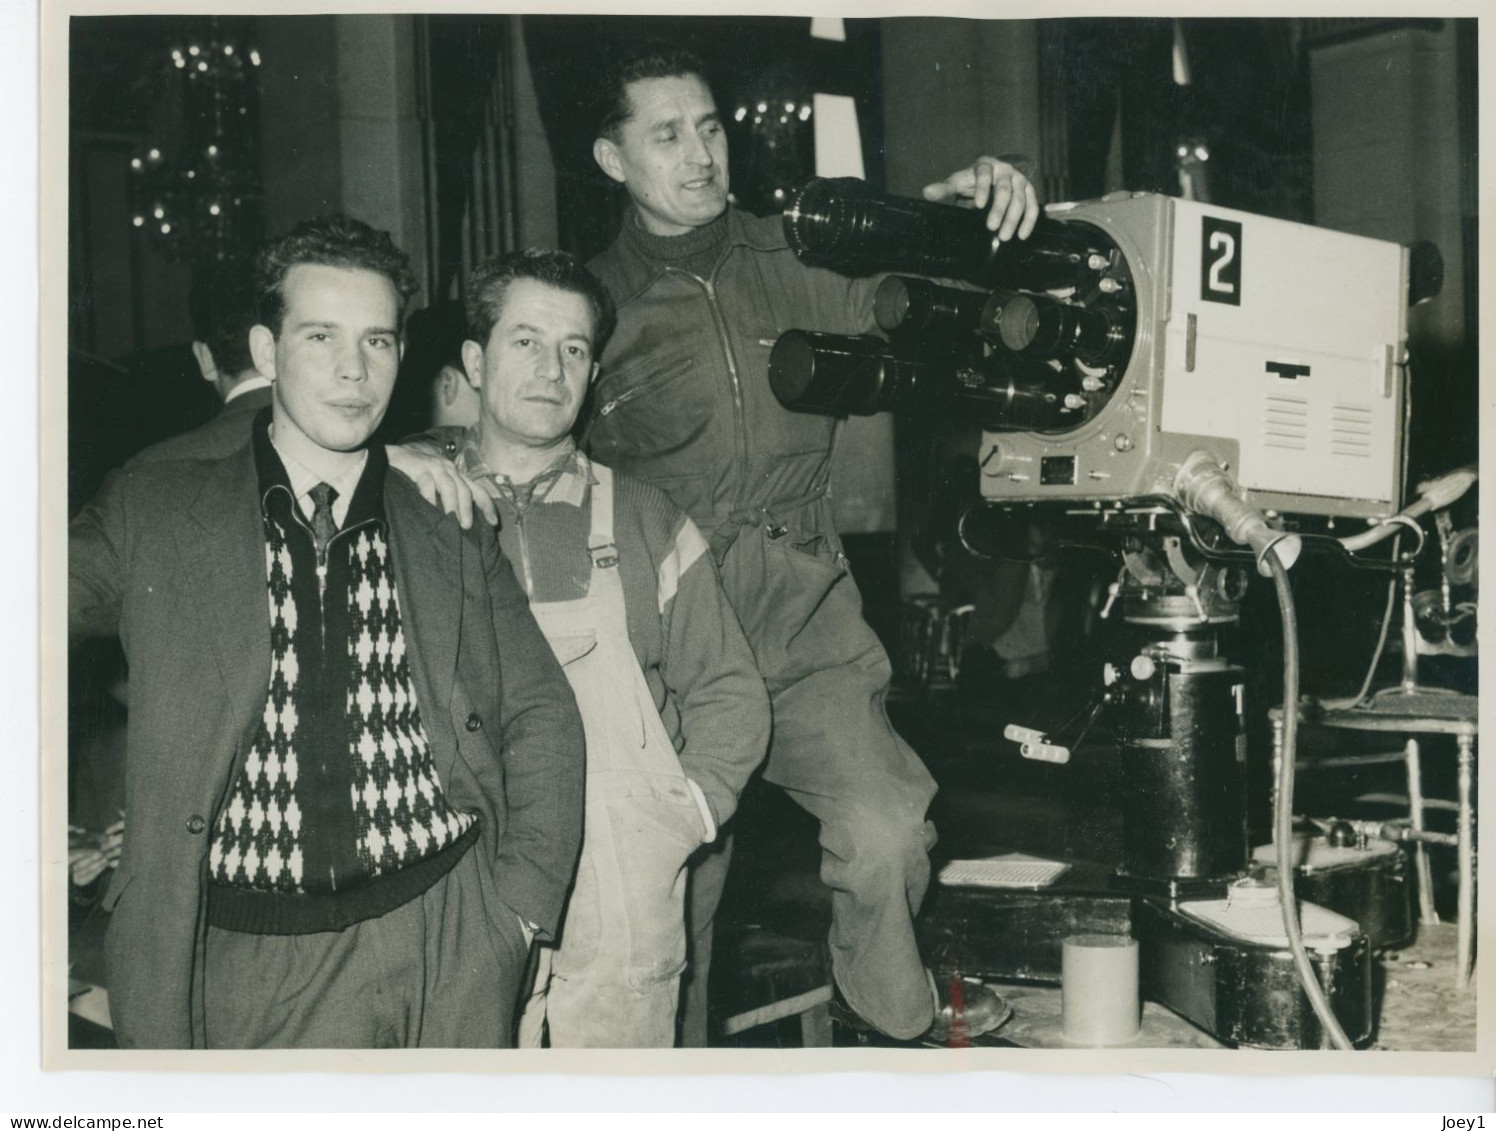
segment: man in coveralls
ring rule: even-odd
[[[765,753],[770,723],[768,699],[751,652],[718,582],[703,535],[660,490],[595,463],[577,449],[571,434],[613,319],[612,304],[600,283],[577,261],[563,252],[536,251],[508,254],[478,267],[466,287],[470,339],[461,346],[466,377],[481,398],[478,424],[463,437],[457,465],[469,478],[489,486],[501,514],[500,544],[519,574],[535,616],[571,683],[584,723],[587,751],[585,826],[581,861],[558,944],[541,948],[537,984],[521,1016],[519,1044],[538,1048],[546,1025],[552,1047],[669,1047],[674,1044],[679,981],[686,960],[685,899],[687,858],[735,811],[739,794]]]
[[[852,279],[801,264],[786,244],[779,216],[757,219],[728,205],[728,154],[722,123],[699,61],[683,51],[661,51],[624,60],[605,77],[599,100],[595,161],[632,199],[616,242],[589,265],[612,294],[618,321],[594,395],[586,442],[596,459],[664,490],[708,536],[729,599],[749,640],[773,702],[773,734],[765,776],[819,820],[823,880],[832,891],[831,955],[836,986],[855,1017],[896,1039],[942,1040],[950,1034],[954,1009],[923,967],[912,921],[926,891],[934,831],[924,818],[936,787],[920,759],[889,725],[883,703],[891,672],[887,655],[868,625],[833,522],[828,486],[835,421],[780,407],[766,379],[770,349],[780,332],[797,327],[847,334],[872,332],[875,279]],[[1040,213],[1033,187],[1011,164],[982,158],[925,191],[926,198],[989,206],[988,226],[1004,239],[1029,235]],[[683,1044],[706,1044],[706,992],[713,921],[730,857],[724,847],[693,867],[690,901],[692,965],[684,991]],[[961,1021],[972,1036],[1004,1021],[1006,1004],[984,986],[966,984]]]

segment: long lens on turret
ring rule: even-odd
[[[1092,252],[1103,251],[1081,229],[1042,217],[1028,240],[1003,241],[985,227],[986,212],[878,193],[865,182],[851,178],[816,178],[789,193],[783,226],[790,246],[804,262],[854,275],[882,270],[905,271],[964,279],[984,286],[999,283],[1045,290],[1078,285],[1092,271]]]
[[[965,375],[954,395],[961,413],[970,415],[987,431],[1050,431],[1075,422],[1073,417],[1067,417],[1066,394],[1073,387],[1065,374],[1044,364],[1017,357],[994,354],[984,360],[975,373],[982,379],[977,383]]]
[[[1010,355],[994,355],[968,366],[937,364],[898,356],[889,344],[874,337],[855,337],[794,330],[781,335],[770,353],[769,382],[778,400],[791,410],[831,415],[870,415],[883,411],[903,412],[940,411],[967,416],[989,431],[1053,430],[1065,423],[1067,375],[1046,365]]]
[[[987,295],[982,292],[961,290],[936,284],[924,279],[893,275],[880,282],[874,297],[874,315],[878,326],[886,332],[928,336],[938,334],[964,335],[980,331]]]
[[[980,332],[1005,349],[1031,358],[1046,359],[1075,357],[1093,366],[1115,360],[1124,343],[1121,331],[1115,330],[1111,319],[1104,310],[1061,301],[1045,295],[999,289],[991,293],[980,316]]]
[[[770,387],[781,403],[792,410],[830,415],[869,415],[896,409],[913,398],[912,390],[925,366],[920,363],[900,361],[882,339],[792,330],[780,335],[771,351],[769,362]]]

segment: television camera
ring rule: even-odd
[[[804,262],[854,275],[890,271],[876,289],[875,317],[886,338],[791,330],[778,337],[770,357],[770,385],[787,408],[829,414],[947,414],[980,424],[980,503],[961,518],[962,542],[979,555],[990,549],[1013,510],[1046,506],[1122,558],[1103,616],[1117,610],[1131,631],[1105,670],[1103,690],[1075,715],[1081,730],[1056,736],[1015,724],[1005,731],[1027,758],[1063,764],[1094,721],[1106,714],[1122,761],[1123,861],[1104,892],[1072,892],[1073,913],[1038,916],[1066,928],[1093,915],[1140,939],[1143,991],[1227,1042],[1265,1048],[1352,1047],[1372,1034],[1370,947],[1391,928],[1298,900],[1293,888],[1292,765],[1297,685],[1296,634],[1287,571],[1305,550],[1332,552],[1356,568],[1400,569],[1401,562],[1362,553],[1399,528],[1409,406],[1406,347],[1408,306],[1438,292],[1443,267],[1431,244],[1414,248],[1154,194],[1114,193],[1099,200],[1050,206],[1028,240],[1001,243],[979,212],[880,194],[857,179],[815,179],[791,194],[783,223],[791,247]],[[1253,866],[1245,819],[1243,670],[1220,652],[1220,627],[1236,622],[1251,572],[1272,578],[1285,616],[1287,738],[1275,785],[1275,868]],[[1045,937],[1030,951],[1006,946],[973,963],[984,975],[1058,975],[1059,938]],[[1400,867],[1371,881],[1379,906],[1407,900]],[[1469,478],[1437,488],[1447,502],[1469,485]]]

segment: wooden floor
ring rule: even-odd
[[[1466,989],[1455,986],[1456,956],[1456,928],[1452,922],[1420,926],[1416,943],[1399,951],[1389,951],[1379,959],[1385,978],[1379,1029],[1374,1048],[1393,1051],[1473,1051],[1476,1046],[1476,1003],[1475,978]]]

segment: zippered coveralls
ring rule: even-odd
[[[604,463],[658,486],[689,514],[710,540],[726,590],[765,678],[773,708],[773,733],[765,776],[820,821],[821,876],[832,892],[831,958],[837,986],[857,1014],[890,1036],[909,1040],[929,1028],[934,1007],[912,923],[927,888],[933,831],[924,818],[936,787],[923,763],[891,727],[883,707],[891,670],[886,652],[866,622],[832,517],[829,476],[836,421],[783,409],[768,384],[768,353],[779,334],[794,327],[853,334],[871,330],[874,280],[852,279],[801,264],[784,240],[779,217],[759,219],[729,208],[726,242],[708,278],[650,259],[624,235],[589,265],[609,289],[619,312],[595,390],[586,438],[591,452]],[[704,1044],[711,924],[725,879],[727,852],[718,852],[693,869],[690,898],[693,957],[687,986],[683,1044]]]

